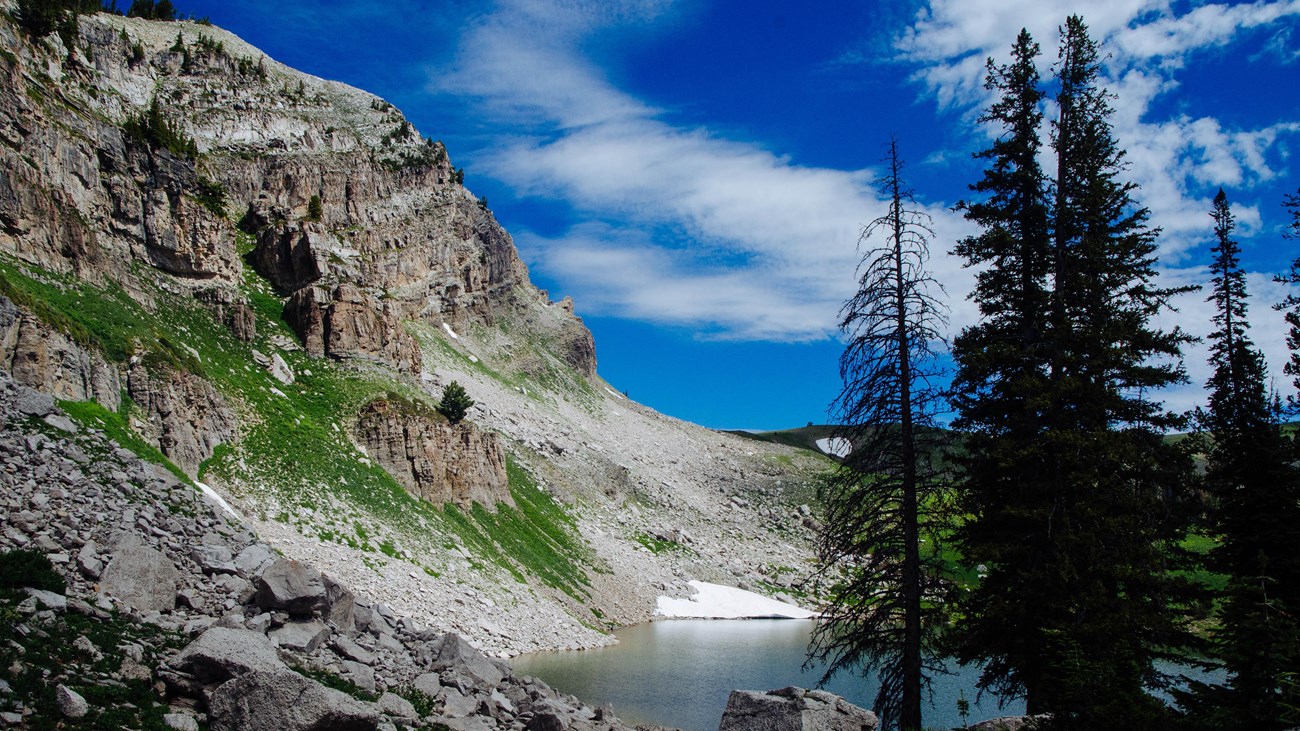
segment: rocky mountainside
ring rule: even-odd
[[[101,431],[81,428],[59,409],[49,395],[18,385],[0,373],[0,515],[5,518],[0,540],[0,617],[0,655],[6,663],[0,683],[0,725],[23,728],[280,729],[287,730],[433,728],[471,731],[573,728],[582,731],[625,731],[609,709],[593,709],[533,678],[515,677],[506,663],[485,657],[458,635],[435,632],[381,604],[372,604],[306,562],[280,557],[226,509],[173,474],[116,445]],[[45,557],[58,586],[14,592],[25,584],[15,576],[14,551]],[[45,584],[40,573],[26,570],[22,579]]]
[[[231,530],[319,569],[350,590],[436,632],[455,632],[491,655],[607,643],[608,629],[650,618],[658,595],[688,595],[694,578],[798,600],[817,476],[831,464],[817,454],[708,431],[632,403],[598,376],[593,339],[567,300],[554,302],[532,285],[508,234],[469,189],[442,144],[419,134],[391,104],[362,91],[293,71],[219,28],[191,22],[155,22],[102,14],[80,16],[77,33],[31,39],[12,21],[13,3],[4,0],[10,15],[0,16],[0,365],[17,383],[54,396],[66,420],[168,470],[167,493],[209,491],[227,502]],[[461,424],[451,424],[434,409],[445,385],[459,381],[477,403]],[[233,614],[267,608],[239,597],[199,592]],[[158,525],[133,514],[119,530],[157,539]],[[13,546],[34,540],[30,524],[8,524]],[[185,607],[157,607],[164,617]]]

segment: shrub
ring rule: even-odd
[[[451,381],[444,390],[442,398],[437,407],[438,412],[447,418],[451,423],[456,424],[463,420],[469,409],[474,403],[465,390],[457,381]]]
[[[216,215],[224,218],[226,214],[226,192],[223,184],[218,181],[213,181],[200,176],[196,180],[197,186],[194,196],[199,202]]]
[[[171,121],[164,116],[156,96],[148,109],[139,117],[129,118],[122,127],[129,138],[146,143],[152,148],[165,148],[178,157],[194,159],[198,156],[197,146],[193,139],[186,136],[179,123]]]
[[[42,552],[28,549],[18,549],[0,554],[0,589],[19,589],[27,587],[60,593],[66,591],[66,579],[56,572],[52,563]]]
[[[323,216],[323,210],[322,201],[319,195],[313,195],[309,201],[306,215],[304,220],[308,221],[317,222],[321,220]]]

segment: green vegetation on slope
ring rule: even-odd
[[[170,633],[150,624],[130,621],[114,613],[103,620],[68,611],[45,621],[22,614],[16,606],[27,597],[18,588],[26,584],[62,593],[62,580],[43,555],[21,550],[0,554],[0,677],[12,688],[12,694],[0,698],[0,709],[9,701],[17,701],[32,712],[22,727],[40,731],[59,729],[113,730],[127,728],[162,731],[168,728],[162,717],[170,711],[147,679],[115,678],[125,658],[123,648],[131,644],[142,648],[146,666],[156,666],[163,656],[185,645],[181,633]],[[66,719],[57,706],[56,687],[62,683],[85,698],[91,710],[81,719]],[[103,653],[96,658],[73,647],[73,638],[84,637]]]
[[[129,398],[124,397],[120,412],[114,412],[93,401],[59,401],[59,406],[70,418],[86,427],[100,430],[121,447],[125,448],[145,460],[162,466],[186,483],[191,481],[189,476],[173,463],[160,451],[137,434],[129,425],[131,412],[135,407]]]
[[[294,338],[280,316],[283,308],[265,280],[246,271],[242,288],[258,316],[258,342],[242,343],[193,299],[148,286],[153,270],[136,268],[156,306],[151,312],[114,284],[100,288],[0,258],[0,292],[82,345],[98,349],[116,363],[140,356],[151,370],[178,369],[206,377],[240,415],[239,444],[221,446],[201,468],[205,479],[219,479],[247,503],[318,538],[393,557],[398,553],[392,540],[439,549],[448,547],[429,534],[458,535],[480,568],[495,567],[525,583],[530,576],[579,600],[587,596],[587,571],[600,565],[578,534],[573,519],[512,458],[507,465],[514,506],[499,505],[495,511],[478,506],[467,512],[451,506],[440,508],[415,497],[357,449],[348,436],[351,418],[369,401],[385,397],[433,413],[433,405],[425,393],[381,370],[310,358],[300,351],[281,353],[297,376],[293,385],[281,384],[253,362],[253,349],[274,350],[273,337]],[[190,480],[130,427],[129,399],[120,414],[92,402],[64,402],[62,407],[81,424],[101,430],[121,446]],[[429,552],[413,554],[428,574],[438,574]]]

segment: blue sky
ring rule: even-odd
[[[781,428],[825,421],[827,406],[839,390],[837,310],[853,290],[859,230],[882,212],[873,181],[887,136],[897,134],[918,199],[936,220],[932,265],[950,298],[953,331],[973,321],[969,274],[946,252],[970,227],[950,210],[981,172],[970,156],[989,141],[976,119],[987,99],[981,85],[984,58],[1004,59],[1018,29],[1026,26],[1044,48],[1043,73],[1055,58],[1056,28],[1070,12],[1081,13],[1108,54],[1106,76],[1115,99],[1115,128],[1154,224],[1161,227],[1161,268],[1168,283],[1204,282],[1210,235],[1209,201],[1222,185],[1234,206],[1252,290],[1254,335],[1278,375],[1286,357],[1283,322],[1268,306],[1285,294],[1270,278],[1300,252],[1300,244],[1280,240],[1282,194],[1300,189],[1300,0],[1232,3],[1158,1],[961,0],[852,2],[502,0],[498,2],[186,0],[180,10],[212,19],[292,67],[363,88],[396,103],[424,135],[443,140],[473,193],[483,195],[517,243],[538,287],[575,298],[576,309],[595,333],[600,374],[633,398],[672,415],[717,428]],[[1182,410],[1199,402],[1207,372],[1203,347],[1185,354],[1191,385],[1170,390],[1167,403]],[[1202,335],[1211,313],[1203,294],[1187,296],[1164,321]]]

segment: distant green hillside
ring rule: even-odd
[[[754,432],[739,430],[725,430],[726,433],[757,441],[769,442],[813,451],[819,454],[823,453],[816,445],[817,440],[830,438],[835,435],[841,427],[834,425],[809,425],[804,427],[776,431]]]

